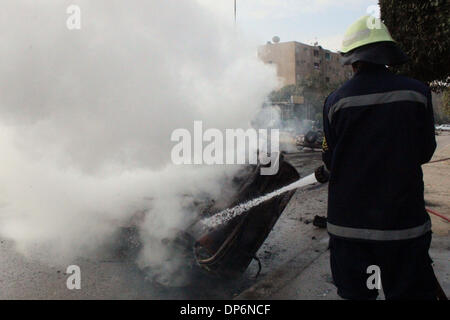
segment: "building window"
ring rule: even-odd
[[[325,78],[325,79],[328,84],[330,82],[330,78],[328,77]]]
[[[329,61],[331,60],[331,56],[330,53],[326,52],[325,55],[325,59]]]
[[[315,69],[319,69],[319,63],[314,63],[314,67]]]
[[[319,55],[319,51],[318,50],[314,50],[314,57],[318,57]]]

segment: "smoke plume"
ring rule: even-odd
[[[255,43],[241,37],[234,28],[231,19],[225,20],[194,0],[153,0],[149,1],[89,0],[9,0],[2,2],[0,18],[0,147],[2,158],[0,165],[0,236],[13,240],[18,250],[27,256],[51,263],[70,263],[71,259],[89,254],[108,241],[117,228],[138,212],[147,212],[139,230],[144,246],[138,263],[143,267],[160,267],[169,254],[159,240],[170,236],[174,229],[183,228],[195,214],[186,209],[192,199],[205,194],[214,197],[221,193],[221,179],[232,174],[238,168],[223,166],[176,166],[171,163],[171,132],[178,127],[192,130],[194,120],[202,120],[205,128],[247,128],[267,95],[277,84],[274,70],[257,60]],[[67,6],[76,4],[81,10],[81,30],[69,30],[66,26]],[[177,266],[165,268],[172,272]]]

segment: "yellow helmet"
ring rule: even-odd
[[[355,49],[368,44],[379,42],[395,42],[391,36],[385,24],[381,20],[370,15],[365,15],[359,19],[348,28],[344,36],[342,44],[341,53],[345,54]]]

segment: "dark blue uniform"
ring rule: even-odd
[[[391,272],[398,272],[404,263],[411,263],[410,259],[422,260],[416,268],[428,277],[427,266],[431,269],[428,252],[431,229],[430,219],[425,209],[423,176],[421,166],[430,160],[436,147],[431,93],[429,87],[416,80],[393,74],[382,65],[368,65],[327,98],[324,107],[324,130],[325,134],[323,160],[330,173],[328,207],[328,231],[331,237],[333,275],[341,295],[350,298],[373,297],[374,292],[367,289],[365,280],[368,276],[365,269],[366,264],[382,265],[381,274],[384,289],[391,288],[391,295],[385,292],[387,297],[396,298],[417,296],[426,291],[432,291],[434,286],[411,284],[415,289],[405,286],[401,279],[397,283]],[[422,256],[413,257],[414,248],[421,247]],[[357,267],[344,264],[353,262],[359,258],[361,264]],[[417,270],[403,271],[404,275],[416,274]],[[397,287],[401,284],[409,289],[402,290]],[[406,248],[410,248],[410,255],[406,254]],[[398,265],[397,270],[389,261]],[[405,253],[398,261],[400,252]],[[353,254],[353,261],[348,257]]]

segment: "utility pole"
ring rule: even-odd
[[[237,10],[237,3],[236,5],[237,0],[234,0],[234,22],[236,25]]]

